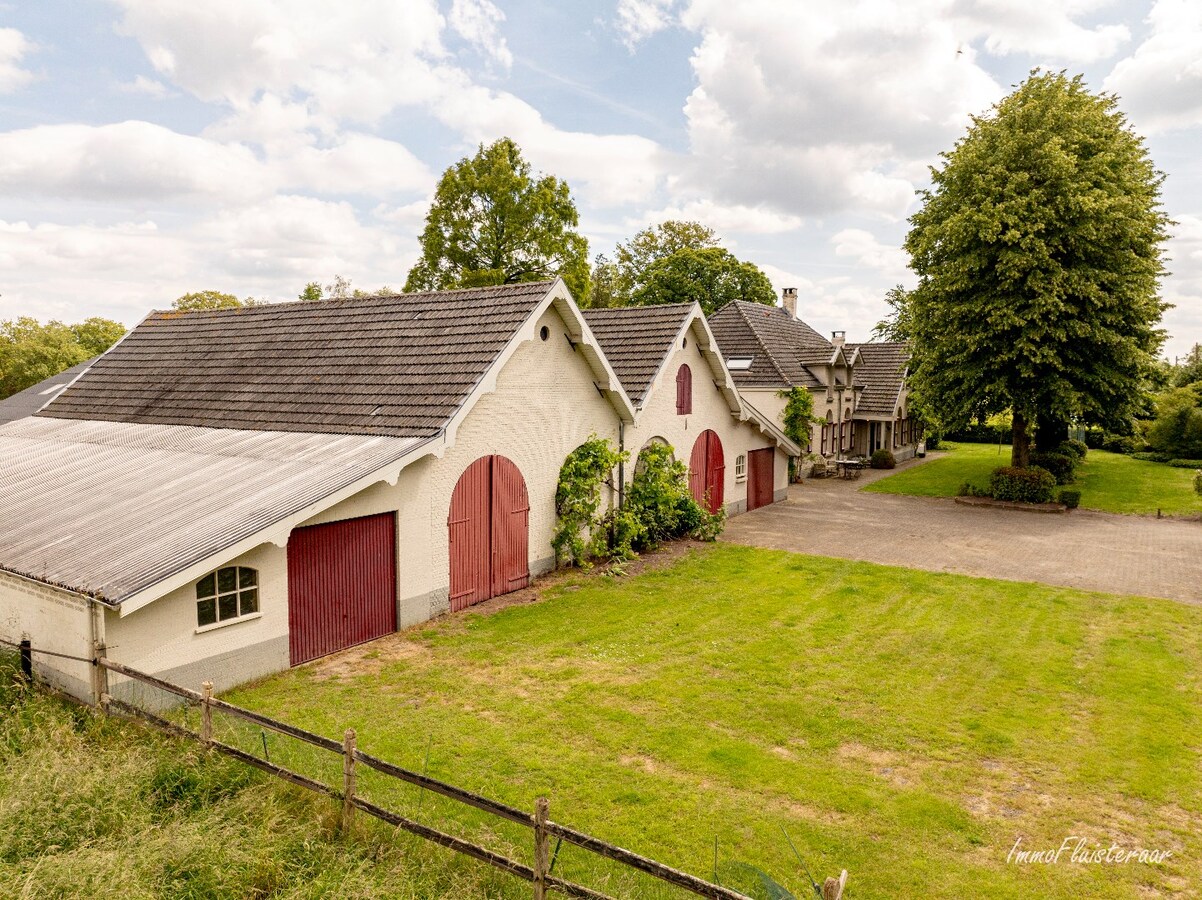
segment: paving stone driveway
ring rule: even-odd
[[[730,519],[722,540],[784,550],[996,578],[1168,598],[1202,605],[1202,522],[1117,515],[1084,510],[1057,515],[958,505],[951,498],[928,498],[858,492],[870,475],[857,481],[813,480],[791,486],[789,500]]]

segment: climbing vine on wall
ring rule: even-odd
[[[614,486],[614,471],[619,463],[627,461],[630,454],[616,450],[610,442],[594,435],[570,453],[561,468],[556,494],[557,526],[551,542],[558,561],[587,566],[590,557],[605,554],[609,540],[606,525],[606,516],[602,511],[603,488]]]
[[[653,548],[663,541],[690,535],[702,540],[714,540],[724,527],[725,509],[713,515],[693,500],[688,485],[688,470],[684,463],[675,459],[673,448],[668,444],[653,442],[644,447],[639,455],[635,473],[628,494],[628,506],[639,527],[635,548],[640,550]]]
[[[813,395],[807,388],[795,386],[787,390],[780,391],[777,395],[786,401],[783,417],[784,433],[804,450],[808,450],[811,440],[811,425],[817,420],[813,412]],[[791,457],[789,461],[789,480],[793,480],[796,473],[797,460]]]

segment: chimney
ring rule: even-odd
[[[790,318],[797,318],[797,289],[794,287],[788,287],[783,289],[782,294],[782,299],[783,307],[788,314]]]
[[[836,347],[842,347],[845,342],[845,331],[839,330],[841,331],[833,331],[832,334],[831,343]]]

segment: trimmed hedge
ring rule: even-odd
[[[1157,451],[1139,451],[1131,454],[1132,458],[1139,460],[1161,463],[1168,463],[1171,457],[1169,454]]]
[[[1078,460],[1082,460],[1086,457],[1088,448],[1085,442],[1073,439],[1068,439],[1061,443],[1056,452],[1062,453],[1068,455],[1075,456]]]
[[[1063,485],[1074,482],[1077,458],[1066,454],[1036,451],[1030,454],[1030,461],[1031,465],[1047,470],[1053,474],[1057,484]]]
[[[1194,480],[1194,487],[1197,494],[1202,495],[1202,468],[1196,474]]]
[[[896,459],[890,450],[882,448],[873,452],[870,461],[870,467],[874,469],[893,469],[896,465]]]
[[[1035,466],[1027,468],[999,467],[992,472],[990,480],[990,494],[996,500],[1036,503],[1044,503],[1052,500],[1056,486],[1056,479],[1048,470]]]
[[[1079,505],[1081,494],[1080,490],[1074,490],[1064,489],[1059,492],[1058,497],[1059,501],[1069,509],[1076,509]]]
[[[1202,460],[1186,459],[1170,459],[1167,464],[1171,467],[1184,468],[1202,469]]]
[[[1007,432],[990,425],[974,423],[943,435],[944,440],[972,443],[991,443],[995,444],[1004,439]]]
[[[1105,434],[1101,443],[1101,449],[1111,452],[1127,454],[1131,454],[1139,449],[1140,442],[1136,437],[1127,435]]]

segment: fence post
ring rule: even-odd
[[[109,710],[109,671],[103,664],[107,654],[106,645],[100,641],[94,641],[93,646],[96,692],[96,701],[100,708],[107,714]]]
[[[345,834],[351,828],[354,809],[353,802],[356,789],[356,782],[355,761],[356,733],[354,729],[347,728],[345,732],[343,746],[344,760],[343,801],[342,828]]]
[[[547,798],[541,797],[536,800],[535,813],[534,836],[535,841],[534,858],[533,896],[535,900],[544,900],[547,896],[547,888],[546,881],[550,866],[549,853],[549,834],[546,827],[548,816],[549,802]]]
[[[206,747],[212,746],[212,708],[210,703],[213,695],[213,683],[205,680],[202,684],[201,721],[201,738]]]
[[[30,638],[25,638],[20,641],[19,647],[21,680],[26,684],[32,684],[32,647]]]

